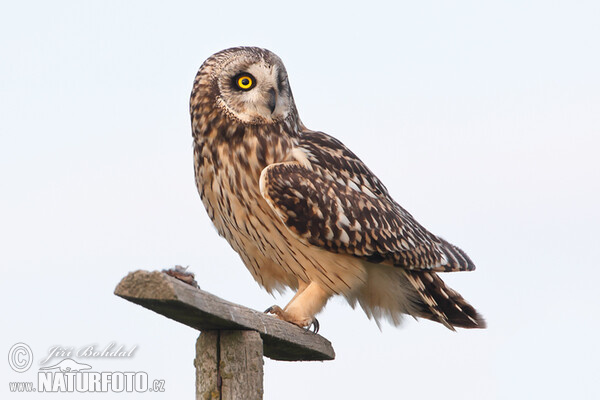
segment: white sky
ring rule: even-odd
[[[146,393],[138,398],[194,398],[194,345],[198,332],[113,296],[114,285],[131,270],[190,265],[203,289],[258,310],[275,303],[284,305],[292,294],[274,299],[258,287],[237,256],[211,226],[194,187],[188,101],[193,79],[202,61],[216,51],[236,45],[256,45],[270,49],[283,58],[302,119],[308,127],[332,134],[349,146],[377,173],[397,200],[428,228],[468,251],[479,270],[443,277],[481,311],[488,321],[489,330],[450,332],[438,324],[408,320],[399,330],[386,324],[382,332],[360,312],[335,299],[319,317],[322,334],[333,342],[338,359],[324,363],[265,362],[265,399],[443,398],[448,399],[587,399],[600,397],[598,385],[599,273],[600,177],[600,3],[579,1],[434,1],[341,3],[311,2],[187,2],[113,1],[33,2],[4,2],[0,7],[0,247],[2,319],[0,334],[0,398],[11,398],[6,382],[33,379],[41,358],[53,346],[77,347],[113,343],[139,347],[133,359],[89,362],[96,368],[143,371],[167,382],[164,396]],[[34,368],[19,376],[2,360],[17,341],[29,344],[34,352]],[[41,398],[45,396],[18,394],[14,398]],[[108,393],[88,398],[113,398]]]

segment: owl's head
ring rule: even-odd
[[[200,68],[195,80],[190,104],[192,113],[199,112],[205,114],[215,108],[223,112],[229,117],[243,124],[258,125],[270,124],[280,122],[296,112],[286,70],[280,58],[269,50],[253,47],[238,47],[221,51],[208,58]]]

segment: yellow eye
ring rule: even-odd
[[[251,89],[254,85],[255,83],[254,79],[251,75],[247,74],[242,74],[242,75],[237,76],[235,81],[238,87],[243,90],[247,90]]]

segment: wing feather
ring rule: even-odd
[[[369,169],[349,150],[338,140],[319,132],[306,132],[299,144],[309,162],[293,161],[269,165],[263,170],[260,180],[261,194],[287,227],[303,242],[322,247],[332,252],[346,253],[375,262],[384,262],[409,269],[443,271],[473,270],[475,266],[463,251],[429,232],[391,198],[385,187]]]

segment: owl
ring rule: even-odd
[[[437,273],[474,270],[475,266],[464,251],[428,231],[392,198],[384,185],[359,158],[340,141],[322,132],[308,129],[300,120],[284,65],[279,57],[266,49],[251,47],[236,47],[217,52],[204,62],[195,77],[190,103],[195,179],[202,202],[217,231],[239,255],[255,280],[269,292],[291,289],[296,293],[285,307],[272,306],[267,311],[279,318],[301,327],[318,329],[317,315],[332,296],[341,295],[354,307],[358,305],[379,324],[384,318],[396,326],[405,315],[432,320],[450,328],[485,328],[485,322],[478,312],[457,292],[445,285]]]

